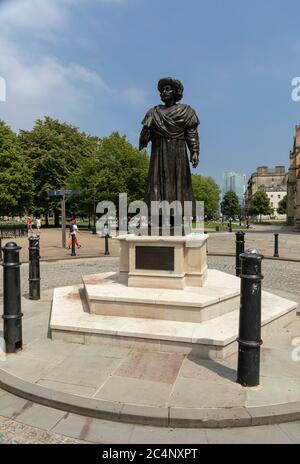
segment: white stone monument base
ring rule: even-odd
[[[120,236],[115,239],[120,241],[120,261],[119,282],[130,287],[177,289],[183,289],[186,287],[202,287],[207,277],[207,244],[208,236],[204,234],[191,234],[186,236],[165,237],[157,236],[144,236],[126,235]]]
[[[55,289],[54,293],[50,324],[52,338],[71,342],[142,349],[152,351],[175,352],[194,355],[203,358],[224,358],[237,351],[238,345],[236,341],[239,321],[239,301],[240,279],[215,270],[208,270],[206,283],[201,287],[187,287],[183,290],[175,290],[152,288],[129,287],[117,281],[117,275],[107,274],[83,277],[83,285]],[[295,319],[296,303],[263,291],[262,298],[262,335],[263,339],[279,331]]]

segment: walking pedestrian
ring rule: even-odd
[[[80,232],[79,232],[76,219],[72,219],[70,223],[70,237],[67,248],[70,250],[72,245],[72,236],[75,236],[75,243],[78,248],[81,248],[81,246],[77,238],[77,233],[80,234]]]
[[[33,233],[33,228],[32,230],[33,221],[32,216],[28,216],[27,221],[27,227],[28,235],[30,231],[32,235]]]
[[[39,234],[41,231],[41,220],[39,216],[37,219],[36,217],[36,227]]]

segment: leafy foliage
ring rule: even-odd
[[[228,191],[224,196],[221,205],[221,210],[223,215],[229,217],[233,218],[236,216],[240,216],[241,214],[241,207],[239,203],[239,200],[236,193],[233,191]]]
[[[266,192],[262,191],[257,191],[253,197],[251,204],[251,206],[250,211],[252,215],[260,216],[260,220],[262,219],[262,215],[268,215],[272,214],[273,211],[270,204],[270,200]]]
[[[95,137],[88,136],[77,128],[68,124],[60,122],[46,116],[44,120],[37,120],[32,130],[30,131],[21,130],[18,139],[19,146],[25,154],[28,162],[32,168],[34,188],[34,197],[33,202],[37,211],[46,213],[50,211],[55,211],[59,207],[58,201],[52,198],[48,198],[48,191],[53,189],[64,188],[68,179],[77,168],[82,159],[87,158],[92,155],[96,149],[99,139]]]
[[[0,121],[0,215],[11,215],[24,214],[26,208],[31,208],[31,203],[33,190],[32,185],[32,175],[22,151],[16,142],[17,138],[16,134],[7,126],[5,122]]]
[[[210,218],[219,217],[219,207],[220,189],[219,187],[212,177],[206,177],[199,175],[192,175],[192,179],[193,191],[195,200],[200,201],[204,201],[205,215]]]
[[[287,195],[279,202],[279,206],[277,210],[277,213],[281,215],[287,214]]]
[[[128,194],[128,202],[143,199],[149,167],[149,159],[146,152],[140,152],[127,141],[125,136],[121,136],[118,132],[114,132],[108,137],[103,138],[97,145],[97,149],[88,156],[82,158],[75,173],[69,179],[69,185],[73,188],[78,188],[81,192],[80,203],[79,207],[87,214],[93,211],[93,198],[94,188],[96,193],[95,197],[97,202],[107,200],[114,202],[117,206],[119,198],[119,194],[124,192]]]

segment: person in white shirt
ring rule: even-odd
[[[68,249],[71,249],[72,243],[72,236],[75,236],[75,243],[78,248],[81,248],[81,246],[79,242],[78,241],[77,237],[77,233],[80,234],[78,227],[76,223],[77,222],[76,219],[73,219],[70,223],[70,238],[68,244]]]
[[[40,218],[36,218],[36,227],[39,233],[41,232],[41,220]]]

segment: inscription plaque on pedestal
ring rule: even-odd
[[[174,247],[166,247],[144,246],[136,246],[136,269],[143,270],[171,271],[175,271]]]

